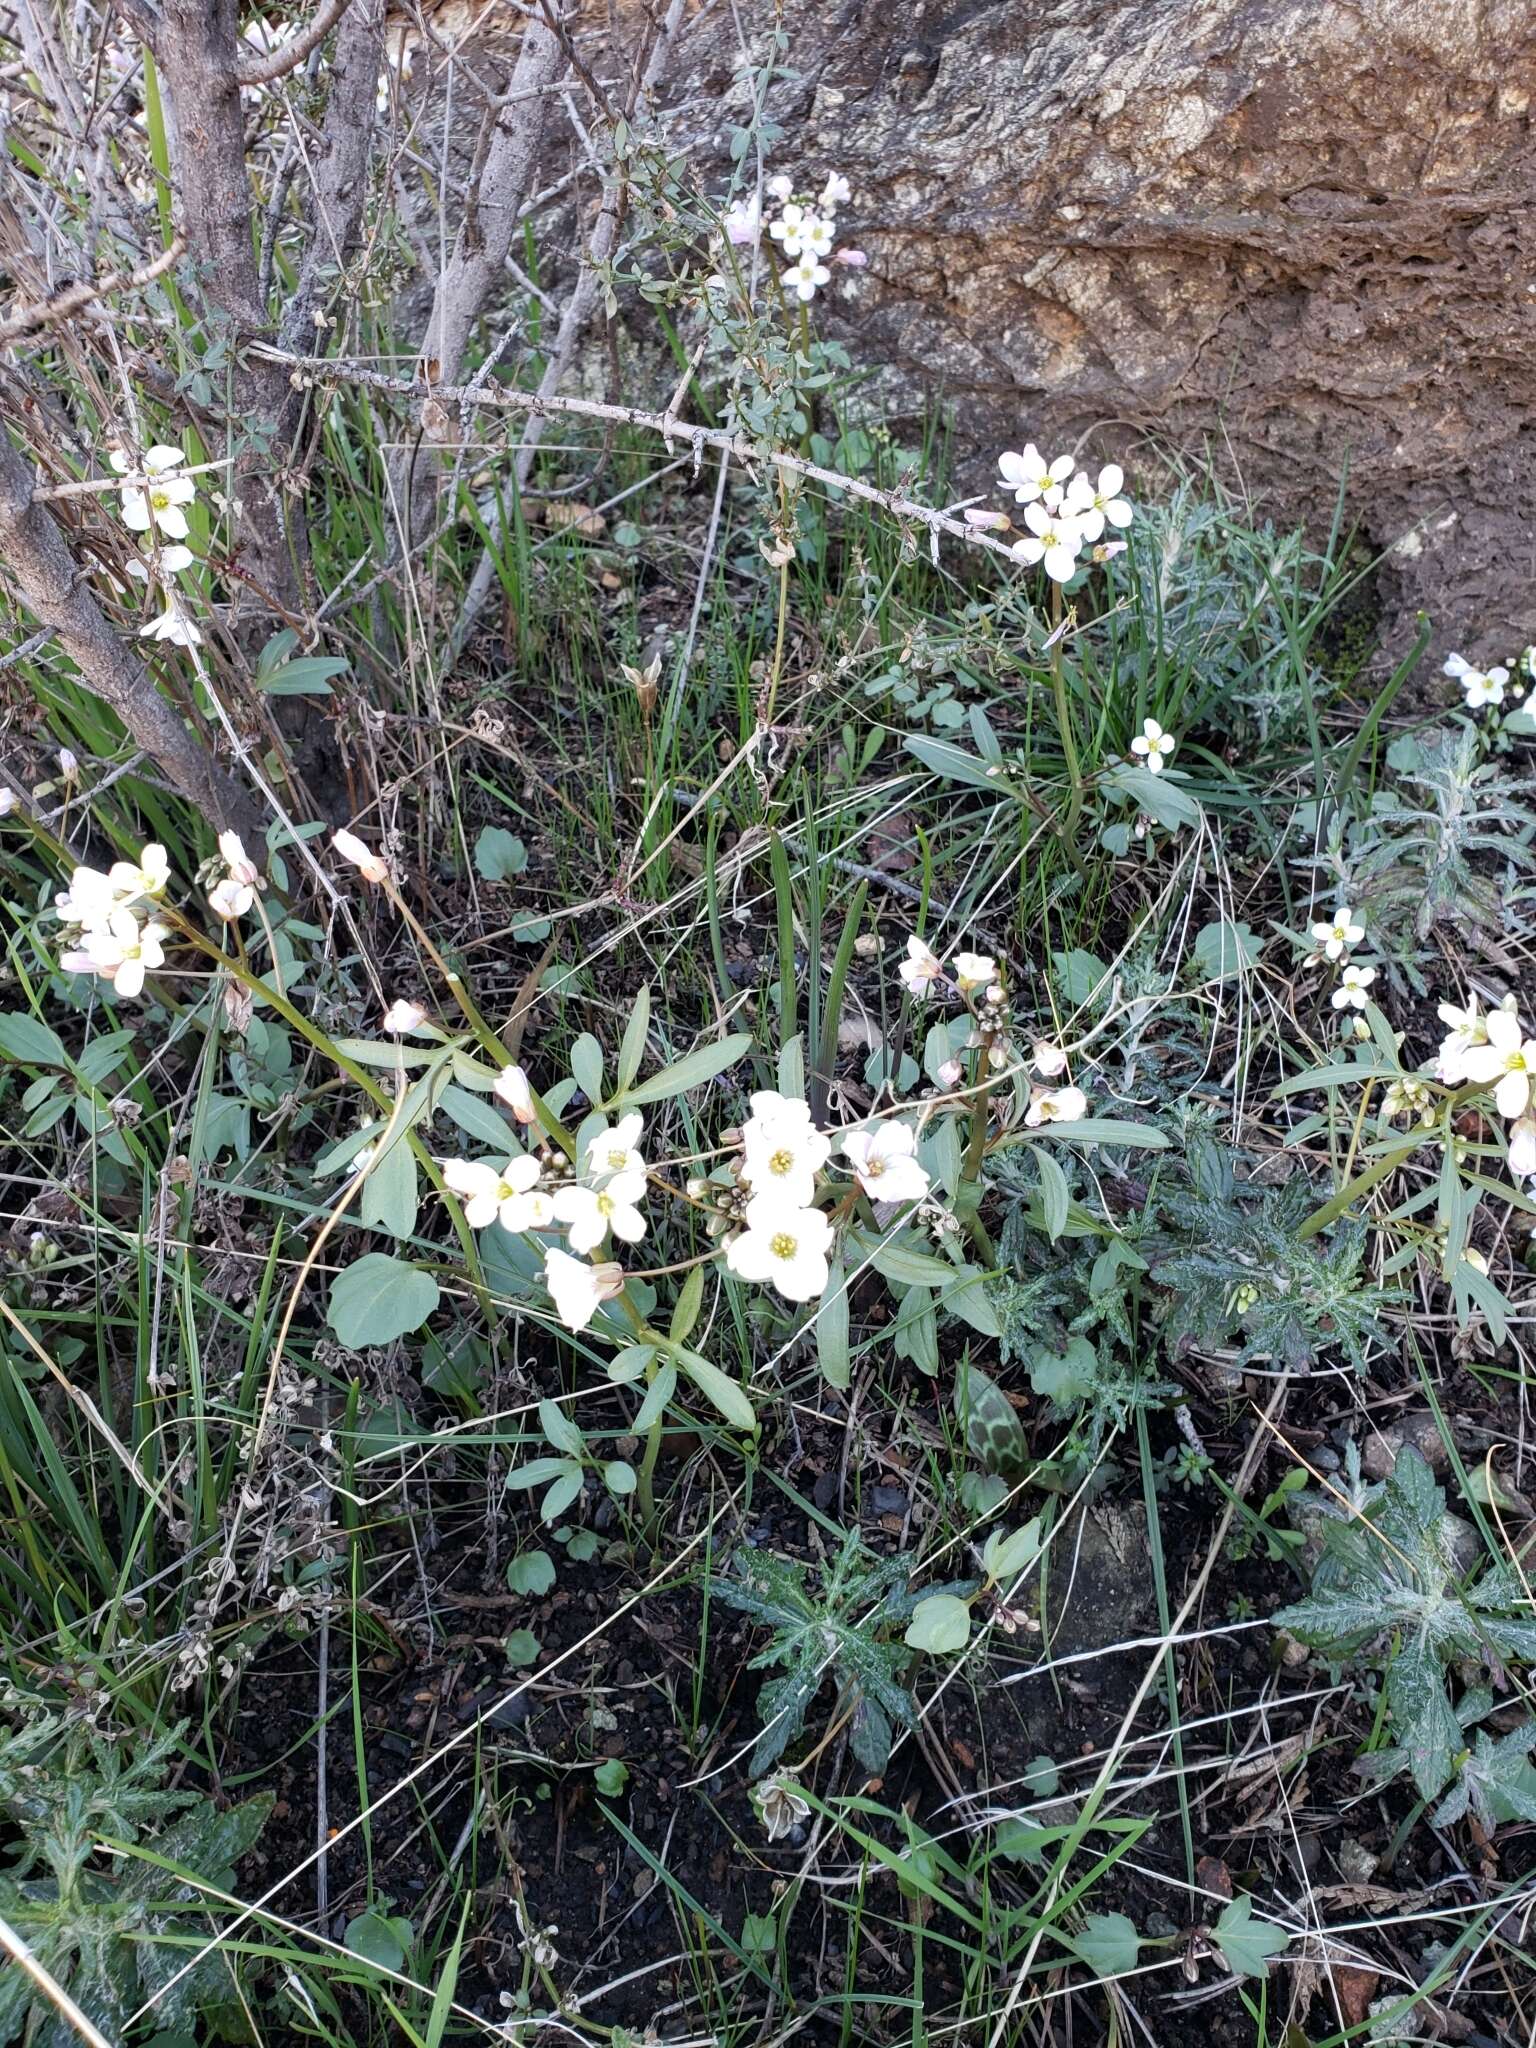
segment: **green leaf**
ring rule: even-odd
[[[964,1361],[955,1370],[954,1409],[963,1422],[968,1450],[985,1469],[1009,1480],[1017,1478],[1028,1464],[1028,1447],[1021,1424],[1010,1403],[988,1375],[975,1365]]]
[[[598,1764],[593,1774],[595,1788],[606,1797],[616,1798],[622,1795],[629,1780],[629,1769],[622,1760],[609,1758]]]
[[[1163,772],[1155,775],[1143,767],[1123,764],[1102,777],[1102,787],[1125,796],[1166,831],[1199,824],[1203,814],[1197,801]]]
[[[917,1250],[915,1232],[906,1228],[891,1238],[882,1240],[852,1228],[847,1235],[848,1243],[862,1264],[867,1262],[885,1278],[901,1286],[947,1287],[956,1280],[956,1268],[948,1260]]]
[[[903,1639],[911,1648],[934,1655],[954,1654],[964,1649],[969,1639],[971,1624],[970,1610],[966,1602],[953,1594],[936,1594],[925,1597],[917,1603]]]
[[[567,1457],[580,1459],[585,1449],[585,1439],[579,1427],[563,1407],[551,1400],[541,1400],[537,1410],[541,1427],[547,1440],[556,1451]]]
[[[419,1328],[437,1308],[441,1293],[436,1278],[402,1259],[386,1253],[368,1253],[344,1269],[332,1283],[326,1320],[341,1343],[352,1351],[387,1344]]]
[[[1067,1227],[1071,1202],[1070,1191],[1065,1174],[1059,1162],[1037,1145],[1029,1145],[1029,1149],[1036,1163],[1047,1237],[1054,1243]]]
[[[437,1106],[470,1137],[496,1149],[498,1166],[515,1150],[513,1129],[490,1104],[459,1086],[450,1084],[443,1089]]]
[[[989,1536],[983,1550],[983,1561],[992,1579],[999,1583],[1010,1581],[1035,1561],[1041,1551],[1040,1520],[1037,1516],[1011,1534],[998,1530]]]
[[[345,1947],[351,1952],[383,1969],[398,1973],[404,1969],[413,1934],[409,1919],[367,1911],[348,1922],[344,1934]]]
[[[541,1504],[540,1510],[541,1522],[551,1525],[579,1496],[583,1487],[583,1473],[579,1466],[568,1466],[564,1473],[551,1484]]]
[[[777,1941],[777,1923],[771,1915],[762,1915],[748,1911],[744,1916],[740,1938],[740,1947],[748,1954],[768,1954],[774,1951]]]
[[[582,1092],[594,1106],[604,1100],[604,1065],[601,1045],[591,1033],[582,1033],[572,1043],[570,1056],[571,1072]]]
[[[1290,1933],[1275,1924],[1253,1918],[1253,1900],[1244,1893],[1227,1904],[1213,1930],[1214,1939],[1229,1969],[1239,1976],[1260,1978],[1265,1977],[1269,1960],[1283,1953],[1289,1945]]]
[[[659,1366],[631,1426],[636,1434],[644,1435],[664,1414],[674,1395],[677,1382],[677,1368],[669,1361],[665,1361]]]
[[[509,1590],[532,1597],[539,1597],[548,1592],[556,1583],[556,1567],[549,1555],[541,1549],[518,1553],[506,1566],[506,1580]]]
[[[1194,957],[1206,981],[1229,979],[1256,965],[1262,952],[1263,940],[1255,935],[1247,923],[1220,919],[1203,926],[1192,943]]]
[[[541,1639],[529,1629],[520,1628],[511,1632],[505,1639],[504,1650],[508,1664],[517,1669],[526,1668],[536,1663],[542,1651]]]
[[[651,1014],[651,1001],[649,985],[642,985],[624,1029],[617,1061],[617,1087],[620,1094],[632,1083],[639,1070],[645,1052]]]
[[[678,1362],[700,1390],[733,1426],[748,1432],[755,1432],[758,1426],[755,1410],[739,1384],[711,1362],[690,1351],[680,1349],[677,1354]]]
[[[504,1483],[508,1490],[526,1490],[570,1474],[573,1469],[579,1474],[580,1467],[574,1467],[569,1459],[557,1457],[541,1457],[508,1471]]]
[[[361,1224],[386,1231],[397,1239],[407,1239],[415,1229],[419,1205],[418,1164],[407,1145],[393,1144],[374,1158],[358,1196],[358,1214]]]
[[[735,1033],[714,1045],[699,1048],[645,1081],[631,1086],[623,1092],[622,1100],[627,1105],[640,1105],[678,1096],[713,1079],[746,1056],[753,1042],[749,1033]]]
[[[1140,1938],[1132,1921],[1121,1912],[1088,1914],[1081,1931],[1066,1937],[1072,1950],[1100,1982],[1129,1973],[1136,1968],[1139,1956]]]
[[[1151,1150],[1169,1149],[1171,1139],[1153,1126],[1118,1119],[1086,1118],[1075,1121],[1053,1122],[1042,1127],[1035,1137],[1062,1140],[1075,1143],[1093,1143]]]
[[[281,664],[261,685],[267,694],[285,696],[332,696],[331,678],[347,673],[350,665],[346,659],[311,656]]]
[[[704,1266],[697,1266],[689,1274],[675,1304],[669,1326],[669,1336],[674,1343],[685,1343],[696,1323],[702,1306],[705,1277]]]
[[[637,1485],[637,1476],[632,1466],[625,1460],[613,1460],[604,1465],[602,1473],[604,1484],[615,1497],[624,1498],[633,1493]]]
[[[913,733],[904,739],[904,747],[926,767],[948,781],[985,789],[998,795],[1015,795],[1004,774],[989,772],[989,764],[954,743]]]
[[[68,1059],[63,1043],[51,1029],[26,1012],[0,1013],[0,1057],[31,1065],[67,1067]]]
[[[487,826],[479,834],[475,844],[474,859],[477,872],[485,881],[496,882],[511,879],[523,873],[527,869],[528,859],[526,848],[522,840],[504,828]]]
[[[829,1280],[816,1313],[815,1326],[819,1367],[828,1383],[837,1388],[848,1388],[851,1379],[849,1302],[845,1273],[840,1259],[834,1259],[829,1266]]]

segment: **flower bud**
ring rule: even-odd
[[[492,1089],[496,1097],[509,1108],[518,1123],[528,1125],[537,1122],[538,1114],[526,1074],[520,1066],[514,1064],[502,1069],[497,1076]]]
[[[1032,1045],[1031,1056],[1032,1062],[1039,1073],[1045,1078],[1054,1079],[1066,1071],[1068,1064],[1067,1055],[1060,1047],[1049,1041],[1039,1040]]]
[[[952,1088],[958,1085],[963,1078],[963,1069],[959,1060],[952,1059],[942,1062],[937,1070],[937,1080],[943,1088]]]
[[[382,1021],[382,1030],[391,1035],[413,1034],[426,1021],[426,1011],[420,1004],[404,999],[395,999],[385,1012]]]
[[[389,870],[386,861],[351,832],[344,829],[334,833],[331,842],[334,849],[345,861],[357,868],[365,880],[378,884],[388,880]]]

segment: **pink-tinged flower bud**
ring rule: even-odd
[[[951,1059],[941,1063],[937,1070],[937,1079],[941,1087],[950,1088],[957,1087],[963,1078],[963,1068],[959,1060]]]
[[[510,1109],[517,1123],[527,1125],[537,1122],[538,1116],[527,1077],[523,1069],[517,1065],[510,1065],[499,1072],[493,1086],[493,1093]]]
[[[869,259],[864,251],[854,248],[841,248],[834,252],[830,259],[832,263],[854,268],[862,268],[867,267]]]
[[[1011,529],[1011,521],[1006,514],[983,507],[971,507],[966,509],[963,516],[966,523],[978,529],[1000,531],[1005,531]]]
[[[220,853],[226,864],[231,879],[248,887],[254,887],[260,879],[260,871],[247,855],[240,835],[231,829],[219,834],[218,843]]]
[[[406,999],[395,999],[383,1015],[382,1028],[387,1034],[396,1035],[414,1033],[426,1021],[426,1011],[422,1006]]]
[[[331,842],[334,849],[345,861],[357,868],[365,880],[378,884],[387,880],[389,872],[387,864],[381,856],[375,853],[362,841],[349,831],[343,829],[334,833]]]
[[[1032,1062],[1040,1074],[1046,1078],[1056,1078],[1066,1071],[1068,1062],[1065,1052],[1059,1047],[1048,1041],[1040,1040],[1033,1043],[1031,1054]]]
[[[1511,1173],[1518,1179],[1536,1178],[1536,1116],[1527,1115],[1520,1118],[1511,1125],[1508,1136],[1508,1154]]]

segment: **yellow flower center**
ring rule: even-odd
[[[597,1195],[596,1206],[600,1215],[607,1217],[612,1215],[615,1205],[611,1196],[604,1192]]]
[[[782,1177],[792,1172],[795,1162],[795,1155],[789,1148],[782,1147],[771,1155],[768,1162],[770,1171],[777,1176]]]
[[[608,1152],[607,1157],[607,1162],[609,1169],[616,1172],[624,1169],[629,1155],[624,1151],[615,1149]]]
[[[884,1161],[877,1156],[872,1156],[865,1164],[864,1171],[867,1177],[880,1177],[886,1169]]]
[[[155,510],[168,509],[172,502],[168,492],[163,488],[150,491],[150,502]]]
[[[790,1233],[778,1232],[770,1239],[770,1250],[775,1258],[786,1261],[794,1257],[797,1249],[797,1241]]]

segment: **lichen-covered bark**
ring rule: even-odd
[[[1145,484],[1159,445],[1212,450],[1232,480],[1284,518],[1300,512],[1325,527],[1347,462],[1351,505],[1372,544],[1389,548],[1387,595],[1401,625],[1420,604],[1466,650],[1501,654],[1536,635],[1536,10],[1525,0],[975,0],[898,8],[879,0],[788,0],[793,80],[775,88],[769,104],[786,132],[773,164],[842,167],[857,189],[846,223],[872,262],[835,303],[865,362],[889,364],[882,396],[894,417],[937,390],[951,398],[982,485],[991,452],[1028,434],[1128,453]],[[682,45],[698,89],[721,94],[731,120],[745,110],[734,33],[705,27]]]

